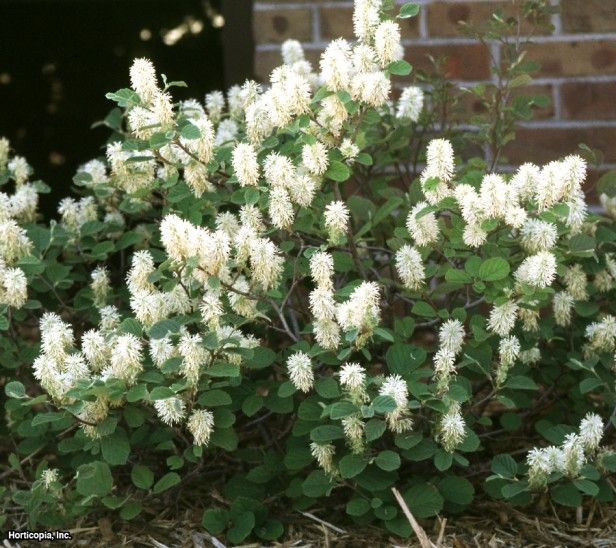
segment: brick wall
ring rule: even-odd
[[[573,151],[581,141],[604,152],[604,169],[616,169],[616,0],[552,0],[560,9],[552,21],[556,31],[551,35],[536,36],[529,50],[529,57],[541,63],[542,69],[535,77],[535,91],[551,96],[552,105],[540,112],[533,121],[523,124],[518,133],[519,138],[507,152],[513,164],[522,161],[543,162]],[[428,66],[426,54],[448,56],[447,70],[451,78],[463,84],[490,79],[488,55],[482,46],[459,34],[456,22],[462,20],[474,22],[487,18],[498,5],[507,8],[511,1],[475,0],[414,0],[423,6],[418,17],[401,22],[407,59],[417,68]],[[272,68],[280,63],[279,44],[288,38],[296,38],[304,44],[308,59],[315,64],[328,41],[339,36],[352,38],[352,0],[254,0],[255,71],[257,76],[265,80]]]

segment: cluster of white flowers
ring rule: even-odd
[[[527,456],[529,487],[535,490],[543,489],[547,484],[550,474],[558,472],[570,478],[574,478],[578,476],[582,467],[598,450],[604,431],[604,425],[600,416],[589,412],[580,423],[578,434],[568,434],[560,447],[551,446],[543,448],[535,448],[530,451]]]
[[[296,352],[287,359],[287,367],[291,381],[297,390],[304,392],[308,392],[312,387],[314,383],[314,373],[310,357],[303,352]]]
[[[332,256],[328,252],[317,251],[310,257],[310,268],[311,276],[316,286],[311,292],[309,300],[311,313],[314,317],[313,330],[316,340],[324,349],[334,349],[338,347],[340,340],[340,328],[335,318],[337,304],[334,299],[334,292],[333,279],[334,265]]]
[[[348,300],[338,305],[336,311],[336,318],[342,330],[346,332],[357,330],[357,338],[356,343],[359,347],[368,339],[372,336],[375,327],[377,326],[380,319],[380,286],[375,282],[363,282],[353,290]]]
[[[447,393],[452,375],[455,373],[455,362],[457,355],[461,352],[465,336],[464,326],[459,320],[451,319],[443,323],[439,331],[439,347],[433,359],[434,365],[434,374],[436,381],[438,394],[443,395]]]
[[[609,315],[605,315],[600,321],[594,322],[587,326],[585,333],[586,338],[588,339],[587,350],[603,352],[613,352],[616,348],[616,317]]]
[[[448,412],[441,417],[437,430],[437,439],[448,453],[453,453],[458,446],[463,442],[466,436],[466,425],[464,420],[460,411],[460,405],[456,402],[450,406]]]
[[[391,397],[395,402],[396,408],[392,411],[385,414],[388,427],[393,433],[401,433],[412,430],[413,425],[413,421],[410,415],[408,396],[408,387],[405,380],[400,375],[392,375],[385,378],[379,390],[379,395]]]

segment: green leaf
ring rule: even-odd
[[[11,381],[5,385],[4,390],[7,397],[12,398],[18,399],[22,399],[27,398],[24,385],[18,381]]]
[[[366,514],[370,509],[370,503],[366,499],[360,498],[355,498],[348,501],[346,505],[346,513],[351,516],[357,517]]]
[[[416,315],[428,317],[436,317],[437,313],[435,309],[428,303],[424,301],[417,301],[413,306],[411,312]]]
[[[493,458],[491,465],[491,469],[493,473],[504,478],[512,479],[516,476],[518,468],[517,469],[517,464],[511,456],[507,454],[500,454]]]
[[[510,273],[510,267],[508,262],[502,258],[498,257],[492,257],[482,262],[479,268],[478,274],[481,279],[485,281],[496,281],[504,278]]]
[[[305,496],[312,498],[317,498],[328,494],[334,485],[333,479],[324,472],[320,470],[317,470],[310,473],[310,475],[306,478],[302,484],[302,491]]]
[[[599,494],[599,486],[595,483],[587,479],[577,479],[573,481],[576,488],[583,493],[591,496],[595,496]]]
[[[535,390],[539,390],[539,386],[529,377],[523,376],[510,376],[507,380],[504,386],[510,389],[525,390],[529,390],[533,391]]]
[[[397,18],[404,19],[414,17],[418,15],[420,8],[418,4],[412,3],[406,3],[400,7],[400,11]]]
[[[126,107],[138,105],[140,101],[138,94],[131,89],[127,88],[123,88],[114,92],[110,92],[105,95],[106,98],[111,100],[117,103],[121,107]]]
[[[158,494],[163,492],[167,490],[180,483],[181,479],[179,475],[175,472],[170,472],[166,474],[159,480],[156,483],[153,487],[153,493]]]
[[[460,505],[467,505],[471,503],[473,499],[475,491],[471,482],[463,477],[451,475],[444,478],[438,483],[438,490],[443,496],[445,500]]]
[[[140,489],[149,490],[154,482],[154,475],[152,471],[146,465],[137,464],[133,466],[131,473],[131,479],[134,485]]]
[[[150,393],[150,400],[153,401],[166,399],[175,396],[175,392],[168,387],[164,386],[160,386],[153,389]]]
[[[203,513],[202,522],[203,527],[209,531],[212,535],[217,535],[223,532],[226,528],[229,521],[229,512],[225,509],[208,509]]]
[[[551,497],[553,501],[563,506],[572,507],[576,507],[581,506],[583,500],[582,496],[574,484],[570,482],[565,483],[554,486],[551,490]]]
[[[181,129],[179,134],[185,139],[192,140],[197,139],[201,137],[201,133],[198,127],[188,121]]]
[[[347,180],[350,176],[351,172],[347,165],[337,160],[332,160],[329,164],[327,171],[325,173],[325,177],[338,182],[343,182]]]
[[[383,470],[387,471],[391,471],[395,470],[399,468],[401,464],[401,460],[399,455],[395,452],[390,450],[380,451],[375,460],[376,465]]]
[[[244,512],[232,520],[232,525],[228,530],[226,535],[229,542],[235,545],[242,543],[252,531],[256,522],[255,516],[253,512]]]
[[[106,462],[112,465],[122,465],[127,463],[130,452],[130,446],[128,438],[125,431],[119,427],[114,433],[101,439],[101,449],[102,455]]]
[[[342,428],[336,425],[321,425],[311,430],[310,435],[312,441],[317,442],[328,442],[332,440],[339,439],[344,439],[344,433]]]
[[[413,514],[417,518],[426,518],[434,516],[440,512],[443,508],[444,500],[438,491],[433,485],[426,483],[422,483],[412,487],[404,493],[404,498]]]
[[[391,63],[385,68],[390,74],[394,75],[405,76],[410,74],[412,70],[412,66],[408,62],[404,60],[399,60]]]
[[[140,502],[136,501],[130,501],[124,505],[120,511],[120,515],[121,519],[128,521],[134,518],[140,514],[142,510],[142,506]]]
[[[335,403],[331,405],[330,410],[330,418],[333,420],[338,420],[353,414],[358,411],[357,407],[353,403],[346,401],[341,401]]]
[[[250,368],[255,369],[262,369],[267,367],[271,365],[275,361],[276,357],[276,353],[272,350],[268,348],[262,347],[258,347],[253,349],[253,355],[245,360],[245,365]]]
[[[176,320],[170,319],[167,319],[156,322],[149,330],[149,334],[150,338],[155,339],[160,339],[164,338],[167,334],[171,333],[175,333],[179,332],[181,326]]]
[[[364,432],[367,442],[373,441],[380,438],[384,433],[386,429],[386,425],[384,421],[379,419],[373,418],[366,423]]]
[[[354,454],[350,454],[343,456],[339,463],[339,468],[342,478],[347,479],[354,477],[361,473],[366,468],[368,461],[362,456]]]
[[[100,461],[95,461],[80,466],[77,470],[77,475],[76,486],[77,492],[85,497],[92,496],[102,497],[111,492],[113,485],[113,481],[110,469],[107,463]]]
[[[388,413],[394,411],[397,407],[396,401],[390,396],[384,395],[376,396],[372,402],[372,406],[377,413]]]
[[[231,396],[226,392],[218,389],[213,389],[215,390],[210,390],[204,393],[200,396],[198,401],[201,406],[210,407],[226,405],[230,405],[232,402]]]

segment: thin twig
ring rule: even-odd
[[[400,493],[394,486],[391,490],[393,494],[414,531],[422,548],[437,548],[435,544],[431,542],[424,529],[419,524],[414,517]]]

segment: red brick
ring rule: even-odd
[[[578,144],[583,143],[594,149],[600,149],[603,153],[605,162],[616,162],[616,148],[614,144],[616,140],[616,128],[608,127],[588,127],[586,128],[545,128],[539,129],[519,128],[516,132],[516,139],[506,147],[505,153],[508,159],[515,164],[526,162],[532,162],[543,164],[572,153],[576,152]]]
[[[575,76],[605,74],[616,74],[616,41],[598,40],[594,41],[587,41],[536,43],[529,45],[527,58],[541,63],[540,74],[544,76]]]
[[[434,73],[434,68],[430,60],[429,55],[436,59],[447,57],[443,67],[447,78],[463,80],[486,80],[490,75],[489,57],[485,47],[479,44],[465,45],[421,46],[413,46],[406,49],[405,57],[413,66],[415,70],[424,70],[429,73]]]
[[[584,32],[584,33],[616,31],[616,2],[613,0],[561,0],[562,20],[564,30],[568,32]]]
[[[452,3],[438,2],[428,5],[428,31],[431,36],[458,36],[464,33],[460,23],[461,22],[474,26],[480,26],[489,21],[493,13],[500,9],[508,16],[515,16],[518,10],[509,2],[464,2]],[[523,23],[522,28],[523,32],[531,29],[530,25]],[[534,34],[544,32],[544,28],[538,28]]]
[[[278,9],[276,10],[258,11],[254,12],[253,28],[255,41],[257,44],[262,43],[279,43],[291,38],[301,41],[310,41],[312,36],[312,20],[311,11],[307,9]]]
[[[616,82],[602,82],[600,83],[572,83],[564,84],[561,89],[562,113],[564,118],[575,119],[616,119]]]
[[[340,37],[350,39],[354,39],[352,18],[353,10],[352,6],[347,7],[324,7],[320,8],[321,34],[324,40],[332,40]],[[418,23],[418,17],[397,21],[401,28],[401,34],[403,38],[411,38],[419,36]]]

